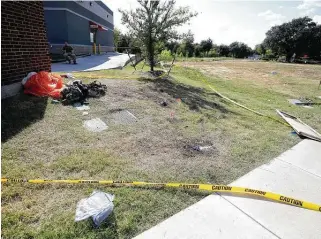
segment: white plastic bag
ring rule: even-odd
[[[105,220],[112,212],[114,207],[113,203],[114,197],[114,195],[106,193],[99,191],[94,191],[89,197],[81,200],[77,203],[75,219],[76,222],[79,221],[86,219],[93,216],[93,220],[96,226],[100,226],[100,225],[104,219]]]

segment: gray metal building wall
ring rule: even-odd
[[[66,12],[67,20],[66,25],[67,23],[68,29],[68,40],[71,44],[75,44],[92,45],[90,41],[90,29],[88,20],[87,20],[69,12]]]
[[[50,50],[51,53],[61,53],[61,48],[65,41],[67,41],[74,47],[76,54],[91,53],[92,51],[92,44],[90,41],[90,29],[89,22],[90,20],[102,26],[107,27],[107,31],[103,31],[99,30],[96,35],[96,43],[102,46],[103,51],[113,51],[113,33],[114,25],[107,21],[107,15],[111,15],[108,17],[113,17],[113,14],[111,10],[101,2],[94,2],[104,8],[107,12],[105,19],[97,15],[85,8],[73,1],[45,1],[44,4],[46,27],[48,40],[52,46]]]
[[[97,34],[96,38],[97,44],[100,44],[106,46],[113,46],[114,44],[114,39],[113,32],[108,30],[109,31],[98,31]]]
[[[45,20],[47,33],[47,37],[49,42],[55,44],[62,44],[65,42],[64,41],[68,40],[68,29],[66,11],[45,11]]]

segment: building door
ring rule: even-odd
[[[96,24],[91,23],[93,22],[89,22],[90,24],[90,39],[91,43],[95,43],[95,44],[97,43],[96,40],[97,37],[96,37],[98,29],[98,25]]]

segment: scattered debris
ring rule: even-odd
[[[95,98],[101,97],[105,95],[107,90],[107,86],[106,85],[96,81],[94,81],[87,85],[88,91],[88,96],[91,97],[97,97]]]
[[[84,116],[90,114],[87,112],[83,112],[82,115]]]
[[[211,156],[210,155],[218,154],[218,151],[216,147],[209,141],[195,140],[197,141],[189,142],[183,146],[184,150],[183,152],[182,150],[183,155],[187,156],[188,157],[194,157],[199,154]]]
[[[166,101],[162,101],[160,104],[160,105],[165,107],[169,105],[168,104]]]
[[[51,103],[54,104],[60,104],[60,101],[58,100],[52,99]]]
[[[136,116],[132,114],[132,113],[127,110],[119,109],[115,110],[111,110],[113,119],[116,124],[132,124],[137,122],[137,120]]]
[[[85,110],[89,110],[91,108],[87,105],[84,105],[78,102],[76,103],[74,103],[73,106],[74,107],[78,110],[82,110],[81,111]]]
[[[299,99],[288,99],[288,100],[291,104],[303,106],[314,105],[321,105],[321,103],[319,102],[312,102],[312,100],[310,99],[305,98],[301,98]],[[309,108],[311,107],[307,107],[305,108]]]
[[[321,136],[319,133],[309,126],[301,121],[300,119],[296,117],[281,111],[277,110],[276,110],[279,115],[288,123],[292,126],[292,128],[296,131],[298,135],[308,138],[313,139],[319,141],[321,141]]]
[[[212,146],[202,146],[196,145],[198,146],[194,146],[191,148],[197,151],[208,151],[212,149],[214,147]]]
[[[174,119],[175,115],[175,113],[176,112],[172,111],[170,113],[170,119]]]
[[[68,73],[64,75],[61,75],[61,77],[75,79],[75,77],[70,73]]]
[[[291,131],[290,134],[292,135],[296,135],[298,134],[294,131]]]
[[[78,102],[82,104],[86,103],[86,98],[91,97],[100,97],[105,95],[107,90],[107,86],[96,81],[92,82],[89,84],[84,84],[79,80],[75,80],[64,85],[63,82],[62,77],[71,78],[75,78],[70,74],[62,75],[58,75],[44,71],[40,71],[39,73],[31,72],[21,81],[24,86],[24,94],[31,94],[40,97],[48,96],[57,99],[62,99],[62,103],[66,105],[72,104]],[[52,101],[52,103],[59,103],[59,101]]]
[[[311,103],[314,101],[312,99],[304,97],[300,97],[299,100],[303,103]]]
[[[107,86],[99,82],[95,81],[89,84],[83,84],[80,80],[76,80],[72,82],[72,84],[63,89],[61,93],[62,97],[62,103],[66,105],[72,104],[78,102],[82,103],[81,104],[85,103],[87,97],[100,97],[105,95],[107,90]]]
[[[104,220],[111,214],[114,208],[113,199],[114,201],[114,195],[95,190],[88,198],[82,199],[77,203],[75,218],[76,222],[92,217],[95,226],[99,227]]]
[[[292,105],[297,105],[298,103],[302,103],[300,100],[296,99],[288,99],[289,103],[294,104]]]
[[[105,130],[109,127],[99,118],[95,118],[95,119],[88,120],[84,121],[84,122],[83,126],[88,130],[94,132],[100,132]]]

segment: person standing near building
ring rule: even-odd
[[[70,65],[72,59],[73,61],[74,62],[72,63],[77,64],[76,60],[76,56],[73,51],[73,48],[67,43],[69,42],[65,42],[65,44],[63,48],[64,56],[69,63]]]

